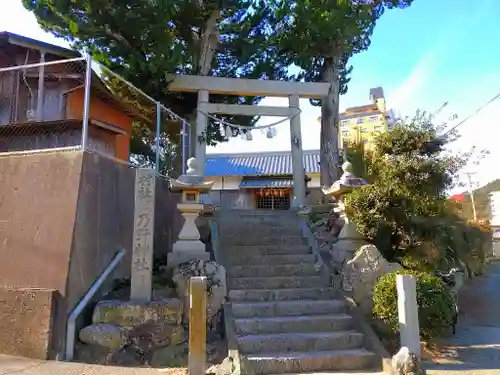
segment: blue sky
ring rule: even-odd
[[[496,0],[416,0],[409,9],[388,11],[379,22],[375,30],[369,50],[352,58],[351,63],[354,67],[348,93],[341,97],[341,110],[347,107],[366,104],[370,87],[383,86],[389,107],[398,110],[404,115],[412,115],[418,108],[433,112],[445,102],[449,103],[442,115],[445,119],[456,112],[460,120],[500,92],[500,1]],[[472,146],[492,152],[479,166],[468,166],[469,171],[477,172],[475,179],[479,185],[500,177],[500,147],[495,147],[500,134],[500,99],[460,127],[461,139],[453,146],[453,150],[466,150]],[[63,46],[67,45],[40,30],[33,16],[22,7],[20,0],[2,0],[0,4],[0,30],[5,30]],[[236,138],[208,150],[208,152],[244,152],[282,150],[289,150],[290,140],[287,121],[277,127],[277,137],[268,140],[263,132],[254,131],[252,142]],[[319,115],[319,108],[311,107],[305,99],[301,104],[302,137],[305,149],[319,148],[319,125],[316,120]],[[265,98],[261,105],[287,105],[286,100],[274,98]],[[261,124],[272,123],[276,118],[262,118]]]

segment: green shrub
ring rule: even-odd
[[[396,276],[398,274],[412,274],[416,276],[417,280],[417,301],[419,308],[419,320],[421,337],[425,340],[431,340],[442,336],[451,326],[453,314],[453,301],[448,288],[440,278],[428,273],[406,270],[394,272],[383,276],[379,279],[373,290],[373,315],[375,319],[382,322],[393,332],[399,332],[398,319]]]

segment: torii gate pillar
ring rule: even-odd
[[[290,118],[290,131],[291,149],[292,159],[293,181],[293,192],[292,207],[297,208],[302,205],[305,205],[306,201],[305,190],[305,173],[303,157],[301,129],[299,95],[294,94],[289,96],[289,108],[296,108],[299,112],[299,114],[295,115]]]
[[[198,169],[201,176],[205,176],[206,164],[206,135],[208,123],[208,118],[206,110],[206,105],[209,101],[209,90],[199,90],[198,93],[196,121],[196,136],[194,140],[195,142],[195,158],[197,162]]]

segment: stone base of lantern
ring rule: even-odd
[[[197,227],[195,223],[196,219],[204,209],[204,205],[195,203],[179,203],[177,206],[185,220],[183,228],[179,234],[179,238],[172,248],[173,251],[167,255],[167,261],[169,265],[175,266],[181,263],[193,260],[210,260],[210,254],[206,250],[205,244],[200,241],[200,235]]]
[[[210,253],[205,251],[205,245],[200,242],[203,246],[203,250],[193,250],[192,248],[188,250],[187,249],[180,251],[174,251],[168,254],[167,255],[167,262],[169,266],[176,266],[182,263],[187,262],[193,260],[197,260],[210,261]]]
[[[350,222],[346,219],[343,219],[346,221],[339,234],[338,239],[335,245],[335,250],[344,254],[346,254],[348,260],[359,248],[368,243],[358,232],[354,223]]]

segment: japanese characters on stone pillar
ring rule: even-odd
[[[135,202],[134,225],[132,254],[131,271],[131,286],[130,299],[133,301],[149,301],[151,298],[153,255],[154,223],[155,183],[156,176],[154,171],[149,169],[140,168],[136,169],[135,190]]]
[[[180,191],[182,194],[181,202],[176,205],[185,220],[184,224],[179,234],[177,242],[173,244],[172,252],[167,255],[168,264],[174,266],[190,260],[209,260],[210,254],[206,251],[205,244],[200,241],[200,235],[195,222],[196,218],[204,211],[205,205],[201,203],[200,198],[201,193],[208,193],[212,188],[214,182],[205,182],[203,176],[198,173],[196,158],[190,158],[187,162],[187,170],[186,174],[180,176],[178,180],[171,180],[171,191]]]

